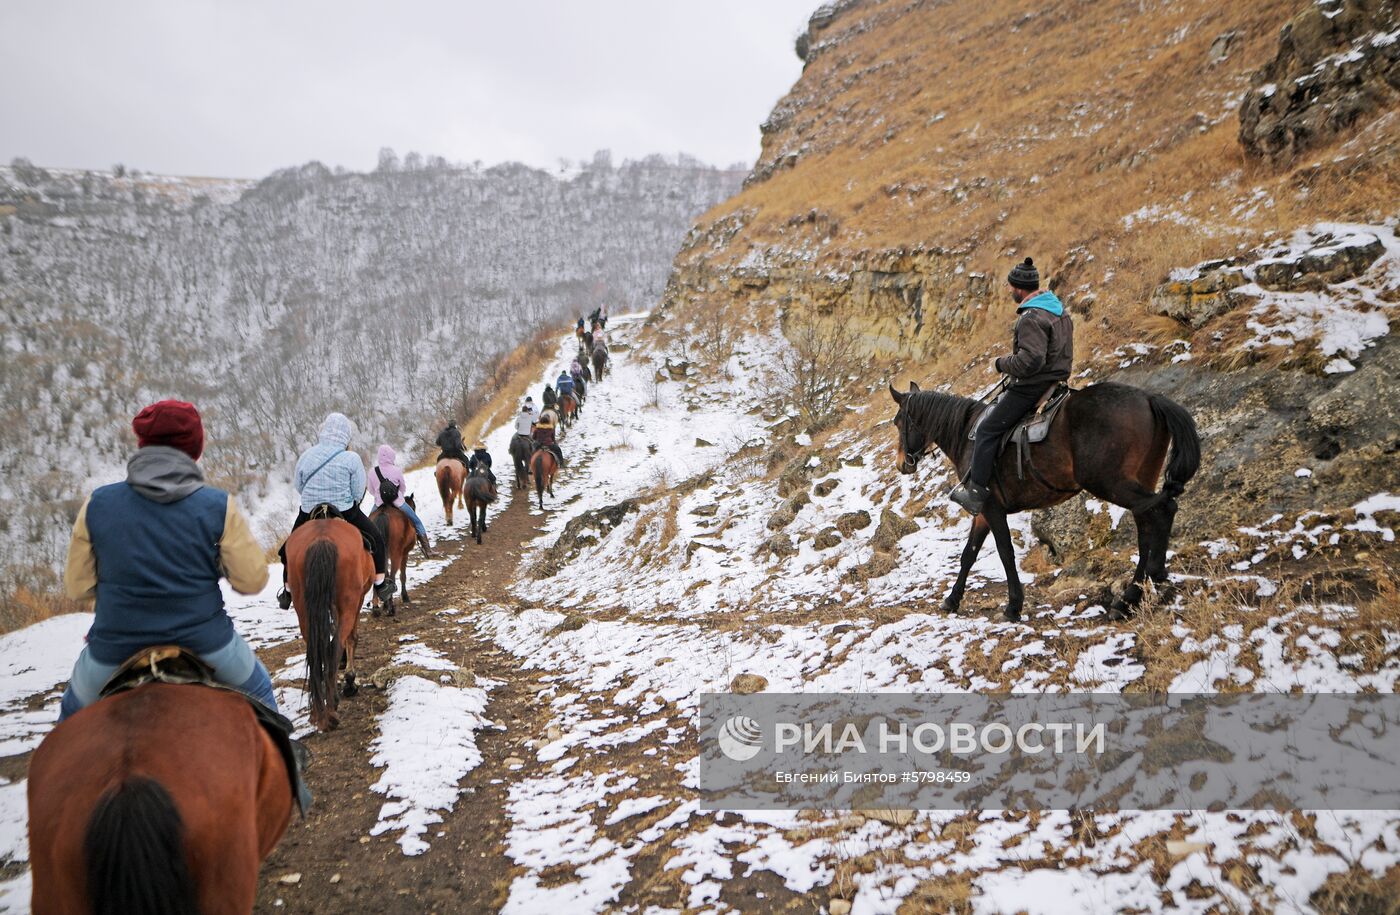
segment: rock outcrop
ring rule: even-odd
[[[1240,108],[1240,142],[1248,155],[1281,164],[1327,141],[1373,114],[1400,103],[1400,23],[1395,0],[1319,0],[1298,13],[1281,31],[1277,56],[1257,72]]]

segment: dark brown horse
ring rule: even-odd
[[[359,610],[374,580],[374,567],[359,530],[344,520],[334,518],[309,521],[290,535],[286,543],[288,583],[307,650],[307,690],[310,702],[310,722],[320,731],[338,727],[336,680],[338,666],[346,670],[343,692],[348,698],[357,692],[354,663]]]
[[[543,494],[547,490],[550,496],[554,497],[552,486],[558,470],[558,464],[553,451],[546,447],[539,447],[530,458],[530,467],[541,509],[544,508]]]
[[[577,398],[572,393],[566,393],[559,396],[559,407],[560,417],[565,427],[572,426],[577,417],[577,411],[578,405]]]
[[[514,488],[518,490],[526,489],[528,484],[529,460],[533,446],[533,441],[527,435],[517,434],[511,438],[509,449],[514,465]]]
[[[32,870],[32,911],[38,915],[57,913],[248,913],[255,906],[259,867],[287,829],[294,801],[284,759],[242,695],[201,686],[152,683],[98,701],[56,726],[35,751],[28,770],[29,848]]]
[[[460,460],[453,458],[442,458],[436,463],[435,476],[443,506],[446,522],[450,527],[453,523],[454,506],[460,508],[465,506],[462,496],[462,488],[466,475],[466,467]]]
[[[407,515],[394,505],[381,505],[368,516],[378,530],[386,545],[387,577],[391,579],[397,574],[400,578],[403,603],[408,606],[411,602],[406,580],[407,559],[416,543],[416,531]],[[372,615],[378,618],[381,614],[381,609],[391,617],[396,616],[395,599],[393,594],[381,602],[377,597],[372,600]]]
[[[486,519],[487,507],[497,499],[497,487],[483,467],[479,466],[470,472],[464,487],[465,496],[470,522],[470,535],[480,545],[482,541],[482,535],[487,529]]]
[[[605,376],[605,367],[608,361],[608,351],[605,344],[599,343],[592,350],[593,374],[598,382],[601,382]]]
[[[1019,478],[1013,447],[999,457],[986,509],[974,519],[957,578],[941,607],[954,613],[960,605],[969,571],[988,533],[992,533],[1008,579],[1007,620],[1019,620],[1024,598],[1007,522],[1007,515],[1056,505],[1083,490],[1132,512],[1137,527],[1139,559],[1131,585],[1112,604],[1110,618],[1121,619],[1129,615],[1142,599],[1142,580],[1167,581],[1166,554],[1179,496],[1200,465],[1200,442],[1193,419],[1185,409],[1164,396],[1121,384],[1103,383],[1073,393],[1057,417],[1045,441],[1028,447],[1033,472]],[[977,401],[949,394],[922,391],[912,382],[908,393],[889,388],[898,408],[894,422],[899,434],[899,470],[912,474],[923,454],[935,447],[952,461],[960,478],[967,474],[973,449],[967,434],[977,416],[987,407]],[[1161,492],[1155,491],[1165,463],[1166,474]]]

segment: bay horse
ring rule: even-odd
[[[541,510],[545,509],[543,497],[546,490],[553,499],[552,485],[558,470],[558,465],[554,452],[547,447],[538,447],[530,458],[530,469],[533,476]]]
[[[529,460],[533,446],[533,440],[528,436],[518,433],[512,437],[509,447],[509,451],[514,464],[514,488],[518,490],[525,490],[528,484]]]
[[[1009,583],[1005,619],[1019,621],[1024,599],[1006,516],[1059,504],[1081,491],[1132,511],[1137,530],[1139,558],[1131,584],[1112,603],[1109,619],[1124,620],[1140,604],[1144,577],[1159,583],[1167,581],[1166,554],[1180,495],[1200,466],[1200,440],[1191,414],[1166,396],[1115,383],[1100,383],[1071,393],[1043,442],[1028,446],[1032,473],[1025,479],[1018,478],[1014,449],[1010,446],[998,459],[986,508],[974,519],[955,583],[940,605],[945,612],[958,611],[969,572],[989,532],[993,535]],[[987,407],[978,401],[945,393],[922,391],[912,382],[908,393],[889,387],[898,408],[894,423],[898,433],[898,469],[907,475],[915,472],[919,458],[935,447],[952,462],[960,478],[966,477],[974,446],[968,435],[974,421]],[[1154,490],[1165,465],[1165,478],[1161,491]]]
[[[370,514],[369,519],[378,530],[386,545],[387,577],[391,579],[397,574],[400,579],[403,604],[407,606],[411,601],[406,580],[406,570],[408,558],[416,542],[417,535],[412,523],[406,514],[395,505],[382,504]],[[381,602],[377,597],[372,600],[372,616],[379,617],[382,611],[390,617],[396,616],[395,599],[392,595]],[[411,501],[411,495],[405,501]]]
[[[559,407],[560,417],[565,427],[572,426],[577,417],[577,412],[578,404],[576,396],[571,393],[565,393],[559,397]]]
[[[462,488],[466,475],[466,467],[460,460],[453,458],[442,458],[436,463],[435,476],[443,506],[446,522],[450,527],[453,523],[454,505],[459,508],[466,507],[462,497]]]
[[[602,381],[605,375],[605,367],[608,360],[608,351],[605,344],[600,343],[592,349],[593,373],[599,383]]]
[[[288,584],[307,651],[307,689],[310,705],[310,722],[320,731],[338,727],[336,680],[338,667],[346,669],[343,696],[350,697],[357,693],[354,659],[358,640],[357,623],[365,595],[373,586],[374,564],[358,529],[340,518],[322,518],[306,522],[289,536],[286,543]]]
[[[56,726],[35,751],[28,772],[29,847],[33,913],[248,913],[255,907],[260,865],[287,830],[294,804],[288,769],[278,748],[241,694],[203,686],[149,683],[95,702]]]
[[[470,472],[464,487],[470,523],[470,536],[475,538],[477,544],[482,544],[482,535],[487,529],[486,519],[487,507],[497,499],[497,488],[484,469],[479,466]]]

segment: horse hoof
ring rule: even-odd
[[[358,687],[353,678],[349,677],[344,684],[342,691],[342,695],[346,698],[354,697],[358,692]]]
[[[1019,608],[1008,606],[1004,611],[1004,619],[1009,622],[1020,622],[1022,619],[1022,615]]]
[[[939,605],[940,610],[945,613],[954,614],[958,612],[960,607],[960,600],[955,600],[950,596],[944,598]]]
[[[381,617],[381,610],[378,605],[371,605],[371,613],[373,618],[377,618]]]
[[[1124,621],[1130,618],[1133,614],[1133,608],[1125,602],[1120,599],[1114,601],[1109,611],[1108,618],[1111,621]]]

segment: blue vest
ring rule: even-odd
[[[87,506],[86,521],[97,566],[95,621],[88,634],[88,651],[96,661],[115,665],[152,644],[176,643],[198,654],[208,654],[226,646],[236,633],[223,605],[219,544],[224,531],[228,495],[207,485],[177,502],[162,504],[145,498],[124,481],[96,489]]]

